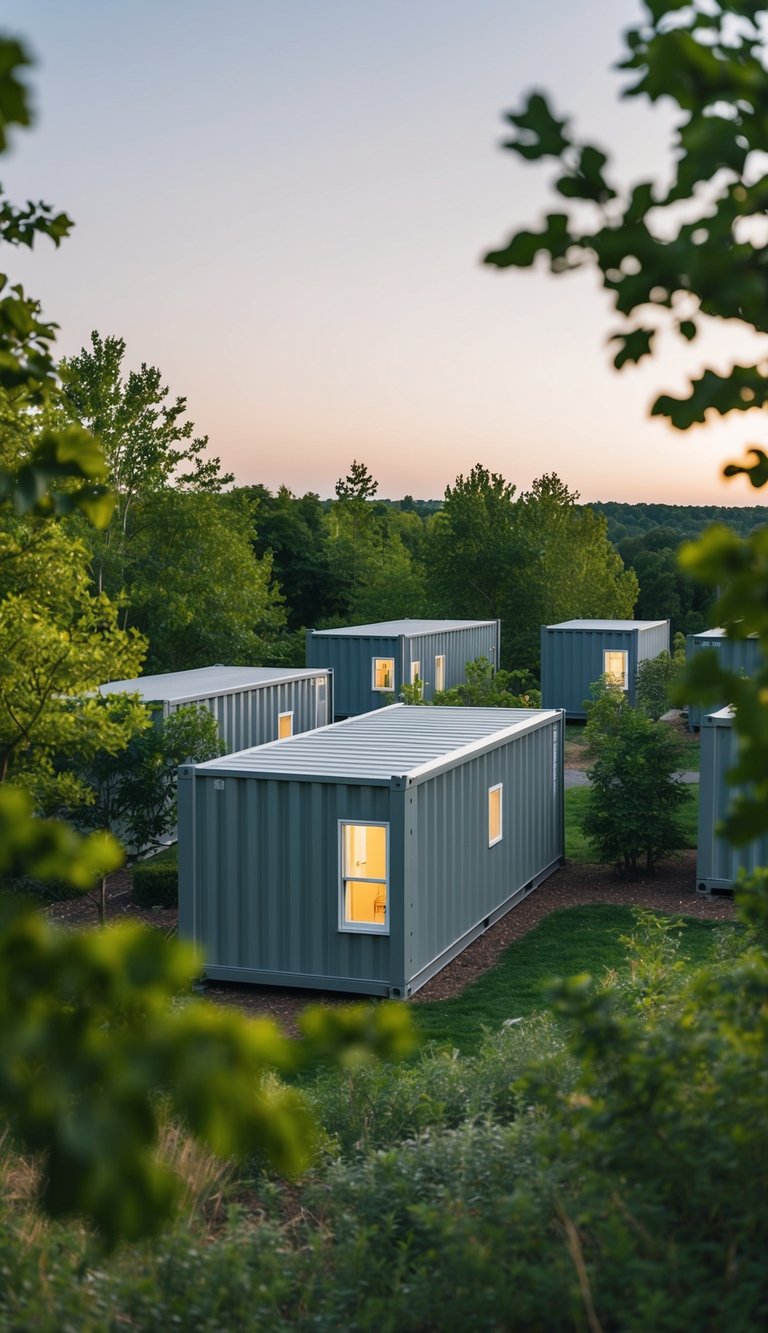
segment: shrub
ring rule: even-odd
[[[178,906],[178,867],[174,848],[173,854],[163,853],[146,861],[138,863],[133,870],[133,896],[136,903],[147,908],[158,907],[169,908]]]
[[[585,734],[595,760],[588,772],[590,784],[582,826],[584,834],[594,843],[602,860],[614,863],[629,875],[636,873],[640,860],[644,858],[646,871],[652,872],[658,860],[686,844],[679,811],[688,798],[685,787],[674,775],[680,764],[679,744],[671,731],[633,708],[621,691],[606,685],[589,706],[589,717]]]

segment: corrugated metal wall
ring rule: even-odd
[[[387,994],[390,987],[390,943],[395,927],[403,934],[396,875],[391,867],[390,898],[390,936],[338,931],[339,887],[338,819],[391,821],[390,788],[200,774],[194,779],[189,768],[179,771],[179,824],[180,932],[203,948],[207,975],[218,978]]]
[[[301,676],[285,682],[263,684],[257,687],[196,699],[195,703],[211,712],[217,721],[227,754],[277,739],[279,713],[293,711],[293,733],[310,730],[331,721],[330,684],[326,673],[315,676]],[[171,704],[167,711],[174,712],[190,703],[185,700],[185,704]]]
[[[749,872],[761,866],[768,867],[768,834],[742,847],[733,847],[716,833],[717,826],[726,815],[736,789],[728,785],[727,774],[737,759],[737,741],[730,719],[720,716],[703,716],[701,724],[701,771],[700,776],[697,869],[697,886],[700,892],[710,892],[714,889],[731,888],[742,868]]]
[[[421,983],[559,863],[564,855],[562,714],[461,761],[447,757],[445,769],[413,779],[395,778],[380,785],[310,779],[279,779],[182,767],[179,778],[179,844],[180,932],[203,948],[209,977],[377,994],[406,994]],[[389,823],[389,935],[340,932],[339,820]],[[488,848],[488,787],[503,782],[503,838]]]
[[[420,661],[420,675],[425,684],[424,697],[428,702],[433,698],[435,682],[435,658],[440,655],[445,657],[445,689],[449,689],[466,681],[466,664],[480,657],[485,657],[494,668],[498,668],[499,637],[498,621],[485,625],[470,626],[457,630],[413,636],[405,642],[405,662],[406,680],[410,682],[410,663]]]
[[[409,788],[406,794],[406,843],[414,845],[405,884],[407,967],[409,981],[420,976],[457,941],[494,914],[510,897],[523,890],[564,857],[562,714],[488,752]],[[488,845],[488,789],[503,783],[503,838],[493,846]]]
[[[635,667],[635,675],[640,662],[657,657],[663,651],[670,651],[670,624],[668,620],[657,625],[650,625],[646,627],[639,627],[637,633],[637,659]]]
[[[403,683],[410,683],[410,668],[413,661],[420,661],[422,680],[428,682],[424,697],[431,700],[434,689],[434,662],[437,655],[445,656],[445,689],[464,682],[466,663],[482,655],[498,667],[499,622],[492,622],[487,625],[472,625],[461,629],[416,635],[369,638],[357,635],[342,636],[307,633],[307,665],[312,668],[329,667],[334,672],[334,708],[336,717],[347,717],[367,712],[398,699]],[[395,661],[395,687],[391,695],[372,689],[372,661],[374,657],[392,657]]]
[[[634,706],[636,695],[636,676],[640,661],[657,656],[661,651],[669,649],[669,622],[642,628],[609,630],[605,628],[567,629],[543,626],[541,632],[541,676],[543,708],[564,708],[569,718],[582,719],[586,717],[585,701],[591,699],[590,686],[604,674],[604,651],[609,650],[626,650],[628,654],[628,700]]]
[[[686,640],[686,658],[689,662],[696,653],[709,649],[717,652],[722,668],[750,677],[760,664],[760,646],[758,638],[738,639],[729,639],[724,636],[703,635],[687,635]],[[688,705],[688,726],[691,731],[696,730],[700,727],[704,716],[718,711],[730,701],[724,700],[705,706],[694,704]]]

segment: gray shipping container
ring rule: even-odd
[[[563,772],[563,715],[560,711],[413,707],[399,704],[294,738],[179,770],[179,885],[181,934],[202,946],[207,976],[218,979],[399,997],[409,996],[558,867],[564,859]]]
[[[466,664],[481,656],[487,658],[496,670],[499,660],[500,624],[498,620],[470,621],[423,619],[407,619],[325,630],[309,630],[307,636],[307,666],[328,667],[334,671],[334,706],[337,719],[383,707],[398,697],[403,685],[412,683],[417,670],[423,685],[423,697],[428,703],[438,689],[449,689],[464,682]]]
[[[275,740],[282,731],[288,735],[328,724],[333,718],[332,675],[330,671],[266,667],[234,667],[217,665],[209,667],[110,682],[100,687],[100,694],[135,693],[162,719],[186,705],[205,707],[217,720],[222,741],[228,752]]]
[[[653,658],[669,648],[669,620],[651,621],[627,620],[576,619],[541,627],[541,674],[542,708],[564,708],[569,719],[586,719],[585,701],[590,700],[590,686],[604,675],[613,675],[623,687],[631,705],[635,703],[637,670],[642,661]]]
[[[716,628],[686,636],[686,658],[688,662],[698,653],[708,649],[717,652],[723,669],[749,676],[756,670],[760,662],[760,646],[758,637],[754,635],[744,639],[736,639],[728,638],[724,629]],[[699,730],[705,715],[716,712],[729,702],[722,700],[716,703],[705,706],[694,704],[688,705],[688,727],[690,731]]]
[[[737,737],[732,725],[733,715],[729,706],[702,718],[697,867],[697,889],[702,893],[732,888],[742,868],[748,873],[760,867],[768,867],[768,834],[740,847],[733,846],[717,833],[717,828],[728,812],[732,800],[738,789],[728,783],[727,775],[737,762],[738,752]]]

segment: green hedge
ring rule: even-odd
[[[175,848],[169,848],[155,857],[135,865],[133,871],[133,898],[139,905],[148,908],[158,907],[167,908],[178,906],[178,869]]]

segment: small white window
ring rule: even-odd
[[[503,834],[503,784],[498,784],[488,789],[488,846],[492,846],[502,840]]]
[[[623,689],[627,689],[628,665],[628,652],[624,650],[604,650],[604,673],[610,684]]]
[[[415,660],[411,662],[410,673],[411,684],[414,684],[421,679],[420,660]]]
[[[341,877],[340,930],[361,931],[368,933],[387,933],[389,928],[388,915],[388,824],[362,824],[340,821],[340,857]]]
[[[293,711],[288,711],[278,714],[278,739],[284,739],[293,735]]]
[[[435,657],[434,680],[434,687],[435,691],[443,691],[445,688],[445,655],[439,655]]]
[[[393,692],[395,687],[395,658],[374,657],[372,661],[372,687],[374,691]]]

